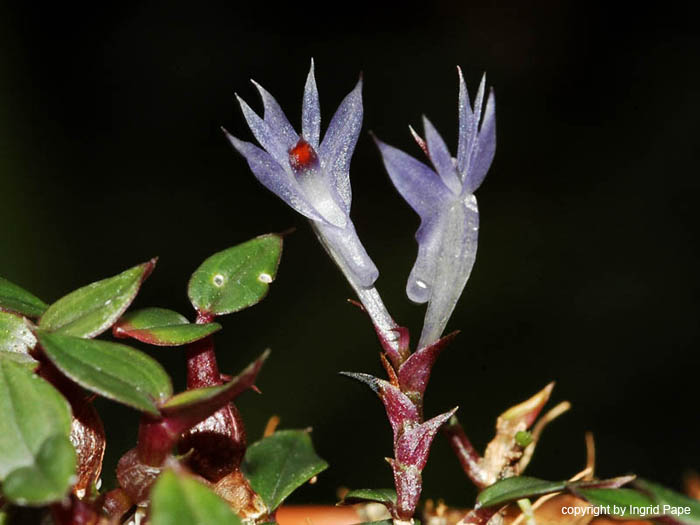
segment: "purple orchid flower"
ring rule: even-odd
[[[312,61],[305,87],[303,99],[301,134],[297,133],[274,98],[261,86],[252,81],[262,97],[265,118],[261,118],[238,96],[238,100],[245,118],[253,134],[263,149],[234,137],[224,130],[233,147],[245,157],[251,170],[260,182],[298,212],[308,218],[321,241],[355,286],[366,289],[371,287],[378,276],[378,270],[361,244],[349,215],[351,204],[351,189],[349,177],[349,165],[361,128],[363,112],[361,92],[363,80],[345,97],[331,121],[322,141],[319,99]]]
[[[262,119],[239,97],[239,102],[248,125],[262,148],[236,138],[224,130],[227,137],[236,150],[244,156],[257,179],[296,211],[308,218],[320,242],[343,273],[357,294],[375,326],[392,347],[398,348],[397,325],[386,309],[377,291],[373,286],[378,276],[378,270],[361,244],[349,215],[351,206],[351,189],[349,177],[349,165],[362,125],[363,107],[361,94],[362,78],[344,99],[334,115],[322,141],[319,97],[314,74],[314,64],[312,60],[303,95],[301,135],[297,133],[274,98],[261,86],[254,82],[262,98],[265,113]]]
[[[376,139],[387,171],[398,191],[420,217],[421,223],[416,235],[419,246],[417,259],[408,280],[407,296],[416,303],[429,303],[418,348],[426,347],[439,339],[470,275],[476,257],[479,220],[477,203],[474,193],[485,177],[494,157],[496,141],[495,114],[495,101],[492,89],[488,97],[482,119],[482,110],[485,87],[485,75],[482,79],[472,108],[461,71],[458,67],[460,88],[459,93],[459,135],[457,157],[452,158],[445,143],[428,119],[424,117],[425,141],[411,129],[415,139],[433,164],[434,170],[405,153]]]

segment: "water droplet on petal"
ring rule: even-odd
[[[418,278],[415,282],[418,287],[425,289],[427,289],[428,285],[423,281],[419,279]]]
[[[224,284],[225,280],[224,276],[220,274],[216,274],[213,278],[213,283],[215,286],[220,287]]]
[[[258,278],[258,280],[264,283],[268,284],[272,282],[272,278],[269,274],[265,273],[261,273]]]

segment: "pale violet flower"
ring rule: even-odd
[[[265,113],[262,119],[238,96],[239,102],[246,120],[253,134],[263,149],[226,134],[231,143],[246,159],[251,169],[260,182],[298,212],[310,219],[315,229],[323,238],[324,244],[330,246],[359,286],[367,288],[372,286],[378,275],[378,270],[360,243],[349,215],[351,204],[351,188],[349,178],[350,160],[359,136],[363,114],[361,91],[362,81],[345,97],[332,119],[322,141],[319,99],[312,63],[306,83],[303,99],[301,134],[297,133],[274,98],[261,86],[254,82],[262,98]]]
[[[308,218],[321,243],[342,271],[358,295],[378,330],[396,344],[393,331],[396,325],[386,310],[373,285],[378,276],[378,270],[360,242],[349,214],[351,206],[351,189],[349,177],[350,162],[361,128],[363,112],[361,79],[340,105],[330,122],[322,141],[319,97],[314,75],[314,65],[312,60],[304,91],[300,134],[295,131],[277,102],[264,88],[253,81],[262,98],[264,114],[262,119],[238,96],[244,117],[261,148],[225,133],[236,150],[244,156],[257,179],[299,213]]]
[[[424,117],[425,141],[412,131],[417,141],[433,165],[433,169],[403,152],[377,140],[388,174],[398,191],[420,217],[421,223],[416,235],[419,246],[417,258],[407,283],[407,296],[416,303],[429,303],[418,348],[434,343],[441,335],[470,275],[476,257],[479,220],[479,213],[474,193],[485,177],[493,159],[496,145],[495,104],[493,92],[489,93],[482,119],[485,77],[481,81],[472,109],[462,73],[459,69],[459,139],[456,159],[452,157],[444,141],[430,122]]]

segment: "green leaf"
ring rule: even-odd
[[[7,352],[14,352],[26,354],[36,345],[36,338],[32,332],[28,322],[22,316],[0,311],[0,351]]]
[[[214,315],[222,315],[235,312],[258,303],[267,293],[269,285],[275,279],[282,249],[282,237],[275,234],[266,234],[258,237],[237,246],[221,251],[206,259],[193,274],[188,285],[188,297],[197,311]]]
[[[700,525],[700,502],[656,483],[643,479],[638,479],[634,482],[634,486],[651,497],[655,503],[661,506],[661,511],[665,514],[669,514],[670,509],[664,509],[664,506],[687,509],[688,513],[684,513],[681,515],[672,515],[675,519],[685,524],[696,525]]]
[[[270,511],[274,511],[294,490],[319,473],[326,469],[328,465],[324,460],[317,456],[313,448],[308,430],[285,430],[276,432],[248,447],[242,466],[242,471],[255,491],[260,495]]]
[[[0,276],[0,308],[5,309],[19,313],[28,317],[35,318],[41,316],[48,307],[45,303],[27,291],[5,279]]]
[[[9,500],[20,505],[28,505],[39,506],[63,499],[75,480],[76,468],[76,452],[68,436],[58,434],[46,439],[37,453],[34,464],[14,470],[6,477],[2,487],[4,496]]]
[[[497,482],[481,491],[477,498],[478,503],[484,507],[497,506],[512,501],[524,498],[529,498],[549,493],[561,491],[566,488],[566,482],[562,481],[554,482],[523,476],[507,478]]]
[[[163,416],[174,416],[192,411],[210,408],[224,399],[230,401],[246,390],[253,386],[259,372],[271,352],[268,348],[254,361],[245,368],[242,372],[225,383],[221,385],[187,390],[172,397],[160,406],[160,411]]]
[[[41,447],[48,438],[55,435],[69,436],[71,427],[71,412],[69,404],[53,386],[26,368],[7,359],[0,359],[0,481],[16,469],[33,465]]]
[[[197,524],[216,525],[220,524],[241,525],[242,521],[232,511],[226,502],[200,482],[183,475],[178,475],[170,470],[166,470],[159,478],[151,492],[151,525],[188,525]]]
[[[46,355],[58,369],[71,379],[85,388],[108,398],[153,415],[159,415],[157,404],[172,396],[172,385],[168,375],[158,362],[142,352],[121,344],[43,332],[39,331],[38,337]]]
[[[35,370],[39,366],[39,362],[27,354],[15,352],[0,351],[0,360],[9,360],[26,368],[32,371]]]
[[[192,324],[183,316],[176,312],[161,308],[147,308],[127,313],[113,326],[113,336],[120,338],[130,337],[145,343],[161,346],[178,346],[191,343],[208,336],[220,330],[222,326],[216,323]]]
[[[356,489],[348,492],[343,498],[342,504],[352,504],[360,502],[378,502],[390,506],[394,505],[397,500],[397,492],[393,489]]]
[[[113,277],[98,281],[77,290],[63,297],[51,305],[42,316],[39,322],[39,327],[48,332],[56,332],[68,335],[91,338],[107,330],[126,310],[136,296],[141,285],[155,266],[155,259],[136,266]]]
[[[584,499],[595,506],[601,507],[605,507],[608,515],[627,518],[642,517],[646,517],[635,510],[646,507],[653,506],[653,501],[645,495],[636,490],[625,488],[609,489],[611,488],[602,488],[600,489],[577,489],[572,491],[576,495]]]

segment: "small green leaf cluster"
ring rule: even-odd
[[[282,251],[282,236],[270,233],[218,253],[205,260],[190,278],[187,293],[198,317],[196,322],[165,308],[151,307],[127,311],[156,264],[156,258],[71,292],[49,305],[14,283],[0,277],[0,523],[14,523],[13,517],[21,506],[47,510],[56,525],[72,523],[115,523],[133,518],[147,508],[150,522],[154,525],[204,523],[260,523],[274,520],[275,509],[298,487],[328,467],[315,453],[307,430],[286,430],[274,432],[244,450],[240,464],[233,465],[225,479],[230,490],[219,489],[223,480],[209,479],[186,461],[201,450],[176,450],[181,439],[192,427],[203,424],[218,411],[227,410],[231,401],[252,386],[269,351],[234,378],[221,374],[214,382],[174,393],[171,378],[158,361],[133,346],[98,337],[111,329],[112,337],[156,346],[183,347],[190,367],[204,366],[191,357],[203,348],[211,352],[207,366],[216,368],[212,335],[223,328],[214,318],[250,307],[264,298],[275,279]],[[121,459],[132,470],[118,477],[121,486],[109,492],[99,491],[105,442],[104,429],[91,401],[95,394],[137,410],[141,415],[137,447]],[[229,494],[248,489],[251,501],[262,501],[260,513],[252,519]],[[129,472],[151,473],[133,485]],[[140,491],[148,495],[144,501],[134,495]]]

